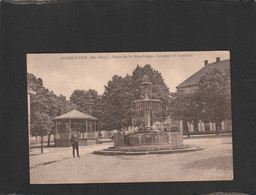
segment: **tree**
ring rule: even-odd
[[[90,90],[76,90],[71,94],[70,99],[73,104],[75,104],[77,110],[81,112],[93,115],[94,115],[95,109],[96,111],[95,105],[95,101],[97,101],[99,97],[99,96],[97,91],[93,89],[88,89]],[[90,112],[90,108],[89,101],[92,100],[93,102],[93,104],[91,106],[92,110],[92,114]]]
[[[193,121],[196,123],[200,119],[205,121],[214,122],[219,126],[222,121],[227,119],[231,119],[231,96],[230,85],[229,70],[224,72],[217,68],[212,68],[207,71],[200,79],[197,91],[190,93],[186,93],[183,91],[178,91],[172,94],[172,97],[170,103],[170,108],[171,118],[176,119],[183,120],[185,124]]]
[[[102,96],[101,98],[102,112],[101,116],[98,117],[101,119],[103,129],[111,130],[112,129],[120,129],[124,127],[127,127],[131,125],[130,105],[134,98],[133,95],[131,88],[132,81],[131,76],[127,75],[127,76],[123,78],[120,76],[114,75],[116,76],[113,76],[111,81],[109,81],[107,86],[105,86],[105,91]]]
[[[107,130],[124,128],[132,125],[131,114],[131,103],[136,100],[143,99],[143,89],[141,85],[143,81],[143,75],[147,75],[149,78],[149,80],[152,84],[150,88],[149,98],[162,100],[163,104],[164,117],[167,117],[169,109],[168,105],[170,97],[169,90],[164,81],[161,75],[158,71],[153,69],[150,65],[146,65],[143,67],[137,65],[136,69],[134,70],[132,75],[127,75],[123,77],[117,75],[113,76],[111,81],[109,81],[101,98],[101,104],[103,107],[102,113],[99,117],[101,120],[102,128]]]
[[[187,122],[191,123],[196,124],[199,118],[200,118],[200,114],[202,111],[200,104],[197,100],[198,100],[198,97],[196,93],[185,93],[182,91],[177,91],[176,93],[172,93],[171,95],[170,106],[170,115],[172,119],[177,120],[182,120],[185,128],[188,132],[187,126]]]
[[[198,113],[200,113],[200,109],[199,105],[197,101],[197,97],[195,93],[185,93],[180,91],[176,93],[174,93],[172,94],[172,98],[170,102],[170,106],[171,114],[172,118],[176,120],[183,120],[186,122],[191,122],[194,120],[196,120],[199,115]]]
[[[75,109],[76,105],[71,101],[66,100],[66,96],[63,96],[61,93],[58,97],[58,109],[57,116],[59,116]]]
[[[203,110],[201,114],[201,118],[205,120],[209,119],[208,120],[217,124],[218,128],[223,120],[230,120],[231,118],[231,91],[230,86],[229,69],[225,72],[224,72],[217,68],[212,68],[207,71],[201,78],[199,82],[199,87],[197,91],[196,92],[202,103],[201,104]]]
[[[31,135],[35,136],[39,135],[41,130],[37,128],[36,128],[38,124],[38,118],[41,114],[45,116],[46,114],[51,120],[55,117],[70,111],[74,109],[75,105],[71,102],[66,100],[66,97],[62,95],[59,96],[55,95],[51,90],[51,92],[43,86],[43,80],[40,78],[36,78],[33,74],[29,73],[27,73],[27,81],[28,87],[29,87],[35,91],[37,91],[35,95],[31,96]],[[48,136],[48,139],[50,139],[50,136]]]
[[[53,124],[52,125],[52,121],[49,115],[37,112],[35,113],[34,114],[36,121],[37,122],[34,122],[31,126],[31,128],[33,128],[41,138],[41,155],[43,152],[43,136],[47,135],[50,131],[50,127],[51,128]]]

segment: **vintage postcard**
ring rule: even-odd
[[[214,181],[233,180],[232,124],[231,107],[230,51],[190,51],[176,52],[169,52],[141,52],[91,53],[27,54],[27,79],[30,175],[30,184],[88,183],[158,182],[195,181]]]

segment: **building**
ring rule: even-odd
[[[198,84],[200,80],[200,79],[204,74],[206,72],[211,68],[218,68],[224,72],[225,71],[229,70],[230,66],[230,61],[229,59],[227,60],[220,61],[220,59],[218,56],[216,59],[216,62],[212,63],[208,63],[208,60],[205,60],[204,62],[205,66],[201,69],[195,73],[191,76],[176,87],[178,90],[182,90],[187,93],[189,93],[193,92],[198,88]]]
[[[221,61],[219,57],[217,57],[215,62],[211,63],[208,63],[208,59],[204,61],[204,67],[192,75],[176,87],[177,89],[182,91],[186,93],[191,93],[195,92],[196,89],[198,89],[198,85],[201,78],[210,68],[217,68],[223,71],[224,72],[229,70],[230,68],[230,59]],[[200,120],[198,124],[194,124],[189,122],[187,124],[187,128],[189,132],[193,132],[198,131],[196,132],[212,131],[216,131],[216,124],[208,121],[209,122],[204,122]],[[221,125],[220,130],[227,131],[233,130],[232,129],[231,120],[226,120],[221,123]],[[228,82],[230,83],[230,79]]]
[[[30,118],[31,120],[30,112],[31,108],[30,110],[30,103],[31,105],[30,100],[30,95],[34,95],[37,93],[34,91],[29,87],[27,87],[27,93],[28,107],[28,128],[29,142],[29,149],[30,147],[30,139],[31,131],[31,127],[30,120],[31,122]]]

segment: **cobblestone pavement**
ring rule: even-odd
[[[132,156],[109,156],[92,154],[93,151],[102,149],[114,145],[110,143],[80,147],[80,158],[72,158],[72,148],[44,148],[44,154],[40,155],[40,148],[33,148],[30,153],[30,182],[34,184],[43,183],[95,183],[130,182],[150,182],[173,181],[190,181],[233,180],[232,136],[211,136],[209,137],[201,137],[184,139],[184,144],[188,144],[203,147],[203,150],[194,152],[171,154],[159,154]]]

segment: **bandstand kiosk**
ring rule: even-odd
[[[88,145],[96,143],[97,138],[98,136],[96,124],[97,118],[91,116],[76,110],[74,110],[60,116],[54,118],[53,120],[55,124],[55,146],[58,147],[69,147],[70,145],[70,140],[72,133],[77,132],[79,136],[79,145]]]

